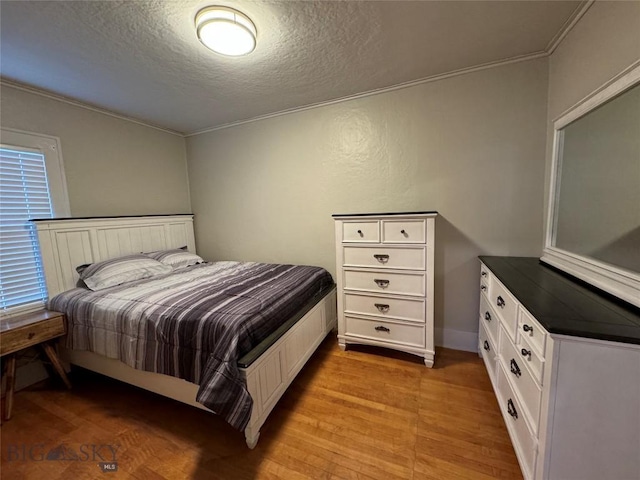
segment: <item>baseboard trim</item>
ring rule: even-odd
[[[478,348],[478,336],[477,332],[470,332],[451,329],[436,328],[434,330],[435,340],[435,344],[442,347],[471,352],[477,352]]]

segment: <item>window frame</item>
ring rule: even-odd
[[[0,146],[5,147],[35,151],[43,155],[52,209],[54,218],[64,218],[70,216],[70,207],[60,139],[57,137],[38,133],[3,127],[0,131]],[[27,304],[16,306],[0,313],[0,321],[21,314],[45,309],[45,305],[38,302],[32,302]]]

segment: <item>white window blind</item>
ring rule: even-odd
[[[13,310],[40,305],[48,299],[35,229],[29,220],[35,218],[51,218],[54,214],[48,181],[45,155],[38,151],[25,148],[0,145],[0,314]]]

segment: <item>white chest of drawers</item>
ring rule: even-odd
[[[345,349],[347,344],[369,344],[403,351],[421,356],[428,367],[434,366],[434,274],[435,212],[424,213],[333,215],[335,222],[338,304],[338,340],[341,348]]]
[[[542,270],[547,267],[537,266],[535,259],[500,257],[483,257],[492,267],[481,262],[479,329],[479,351],[483,358],[525,479],[530,480],[623,480],[640,479],[640,344],[640,319],[636,313],[623,309],[562,277]],[[551,333],[525,308],[525,303],[536,307],[553,329],[567,333]],[[498,276],[509,280],[515,288],[509,290]],[[611,341],[606,338],[617,336],[620,341]]]

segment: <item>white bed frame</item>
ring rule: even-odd
[[[49,298],[75,287],[78,279],[75,266],[100,261],[128,254],[184,247],[195,254],[195,245],[192,215],[168,215],[162,216],[120,217],[35,221]],[[245,430],[246,443],[251,450],[256,446],[260,433],[260,428],[282,395],[328,333],[335,329],[337,318],[335,288],[317,304],[255,361],[249,367],[239,369],[246,379],[248,390],[254,401],[250,421]],[[119,361],[90,352],[63,349],[61,355],[67,362],[102,374],[205,410],[211,411],[195,401],[198,385],[166,375],[136,370]]]

